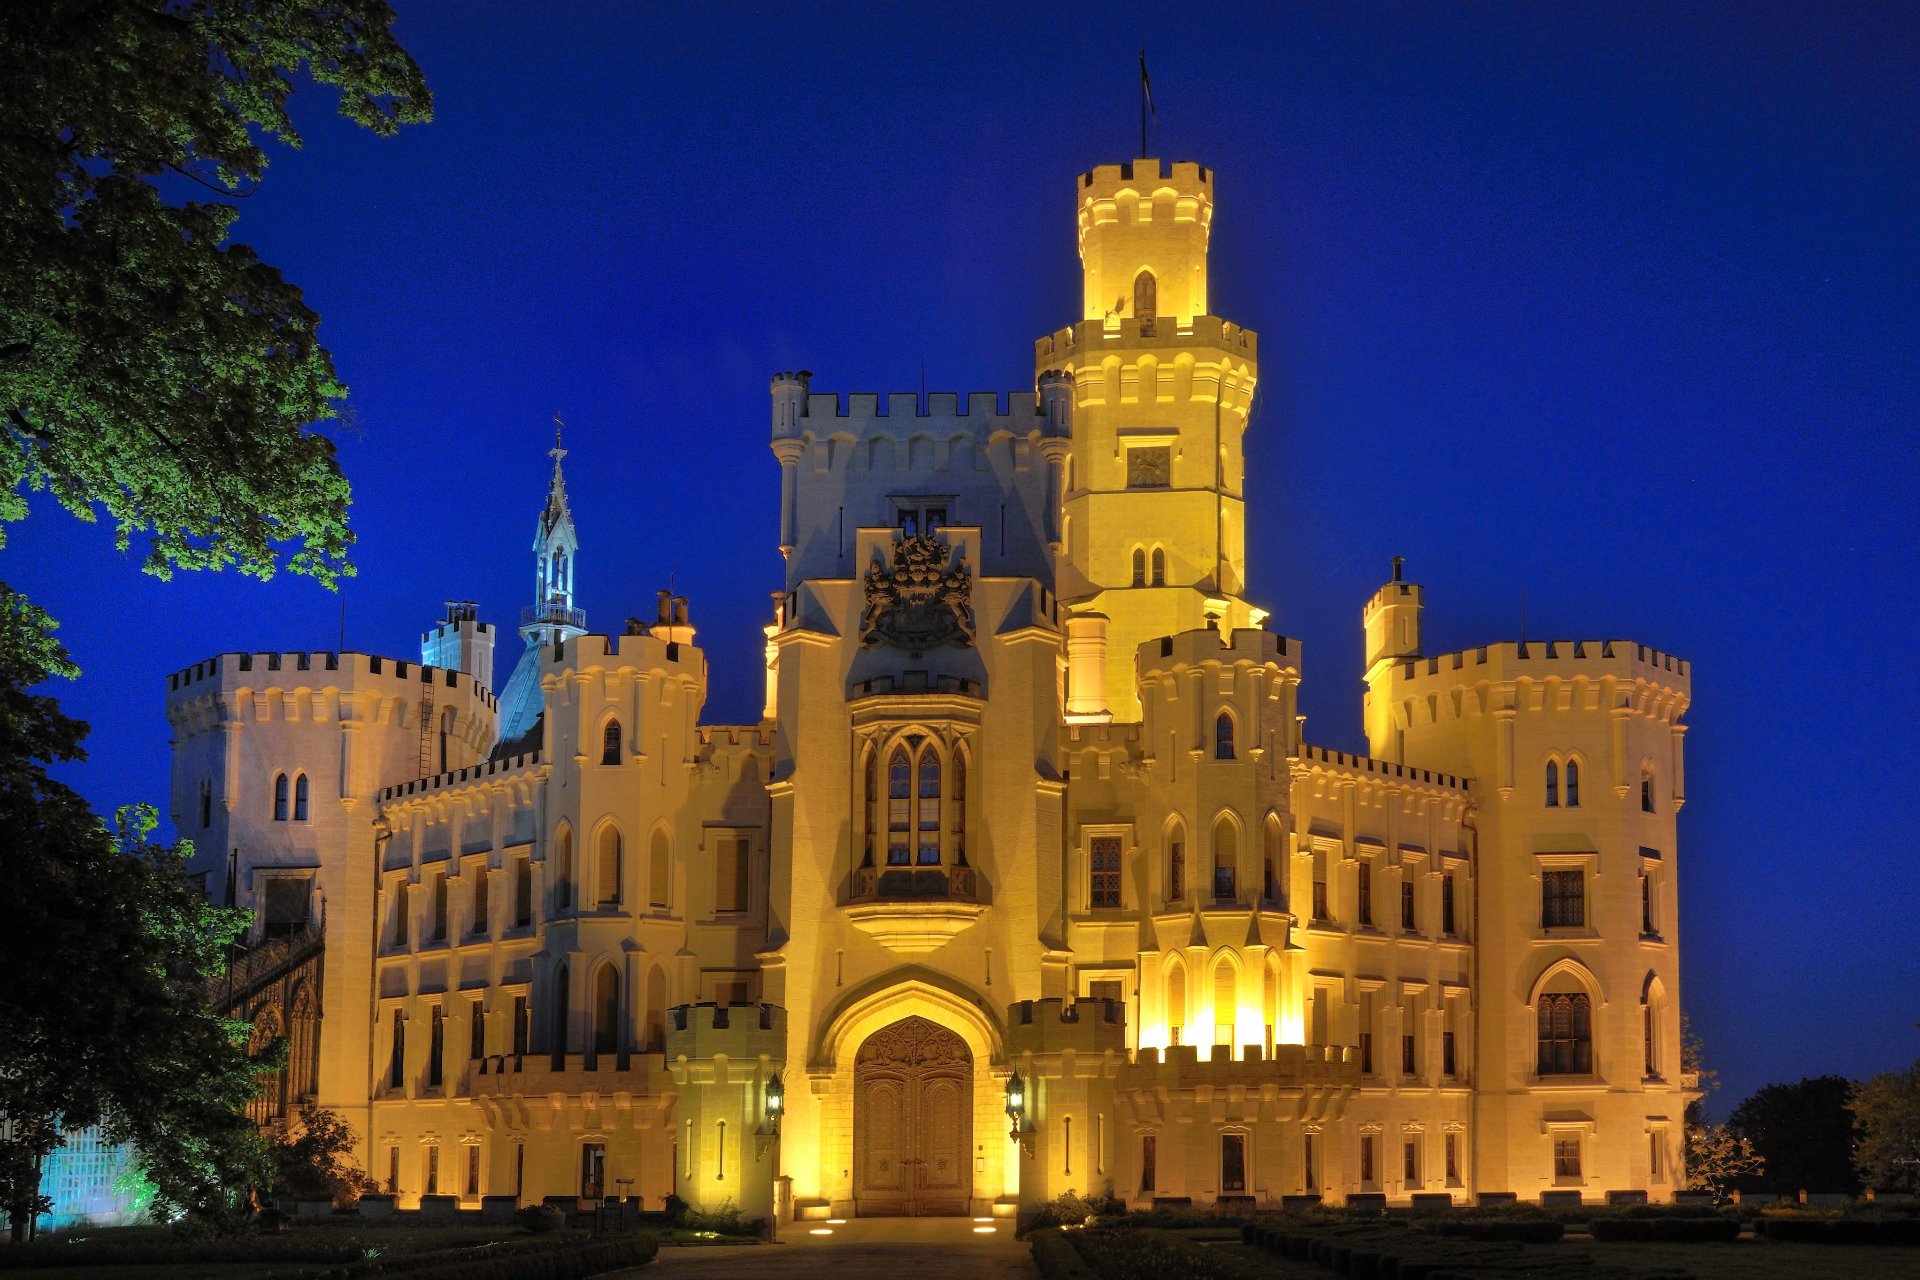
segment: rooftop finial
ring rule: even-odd
[[[567,453],[562,444],[562,433],[566,424],[557,410],[552,419],[555,427],[555,447],[549,451],[549,455],[554,458],[557,470],[560,462]]]
[[[1403,580],[1403,571],[1404,557],[1397,555],[1392,558],[1393,573],[1392,580],[1398,582]]]

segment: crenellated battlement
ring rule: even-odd
[[[1616,678],[1664,688],[1685,697],[1690,695],[1690,662],[1670,654],[1627,640],[1592,641],[1554,640],[1500,643],[1429,657],[1396,659],[1391,666],[1398,691],[1411,694],[1427,684],[1437,689],[1485,681]]]
[[[1270,665],[1299,674],[1299,641],[1263,629],[1243,628],[1224,631],[1211,628],[1202,628],[1143,642],[1137,649],[1138,669],[1142,680],[1155,673],[1210,663],[1228,667],[1243,664]]]
[[[407,660],[353,652],[319,651],[263,652],[226,652],[168,674],[168,706],[220,693],[243,690],[364,687],[368,682],[389,687],[396,695],[425,682],[434,684],[437,696],[443,689],[471,699],[492,710],[497,705],[493,694],[466,673]]]
[[[472,783],[493,779],[504,780],[533,771],[545,762],[544,752],[535,751],[501,759],[489,759],[471,766],[413,780],[386,788],[374,793],[377,802],[386,803],[407,797],[424,798],[438,792],[455,789]]]
[[[1080,1054],[1125,1053],[1126,1041],[1126,1010],[1123,1002],[1092,998],[1067,1001],[1054,997],[1014,1002],[1008,1006],[1007,1033],[1011,1053],[1054,1054],[1070,1050]]]
[[[706,1002],[676,1006],[668,1010],[665,1056],[670,1063],[679,1059],[698,1060],[722,1057],[740,1062],[764,1056],[783,1061],[786,1040],[787,1012],[782,1006],[764,1004],[731,1005]]]
[[[752,749],[770,750],[774,744],[775,730],[769,725],[701,725],[696,728],[697,741],[706,746],[744,747]]]
[[[1467,779],[1432,770],[1422,769],[1361,755],[1301,743],[1295,758],[1301,766],[1354,776],[1393,780],[1451,793],[1463,800],[1468,798],[1470,784]]]
[[[819,435],[860,424],[865,428],[855,433],[884,432],[900,423],[926,424],[951,423],[958,427],[973,427],[985,423],[1020,432],[1041,425],[1044,417],[1037,397],[1029,392],[928,392],[923,398],[918,392],[862,393],[808,392],[802,415]],[[815,425],[831,421],[834,425],[826,431]]]
[[[1156,190],[1168,188],[1180,193],[1212,197],[1213,174],[1209,168],[1192,161],[1176,162],[1166,165],[1153,157],[1139,160],[1098,166],[1080,173],[1078,185],[1082,200],[1112,197],[1127,189],[1148,195]]]
[[[544,655],[544,664],[549,671],[565,668],[576,669],[609,663],[624,667],[666,670],[675,668],[680,674],[697,675],[704,669],[704,652],[694,644],[674,641],[643,632],[623,635],[585,634],[552,644]]]
[[[1144,319],[1124,315],[1108,323],[1087,319],[1035,340],[1035,358],[1038,365],[1091,363],[1103,360],[1109,349],[1137,358],[1160,348],[1186,350],[1196,347],[1210,347],[1251,363],[1257,360],[1258,336],[1253,330],[1213,315],[1200,315],[1178,319],[1166,316]]]
[[[1256,1091],[1263,1086],[1346,1085],[1358,1083],[1361,1064],[1356,1050],[1346,1046],[1277,1044],[1270,1057],[1261,1045],[1213,1046],[1209,1060],[1199,1058],[1199,1046],[1185,1045],[1138,1050],[1116,1078],[1117,1089],[1153,1092],[1172,1092],[1206,1086],[1217,1088],[1238,1086]]]
[[[1144,738],[1144,726],[1138,722],[1117,724],[1077,723],[1066,725],[1067,743],[1074,749],[1116,750],[1133,751],[1138,749]]]

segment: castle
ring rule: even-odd
[[[286,1124],[306,1099],[337,1110],[360,1134],[363,1166],[405,1206],[623,1196],[803,1219],[856,1214],[1009,1214],[1068,1192],[1234,1206],[1544,1193],[1668,1195],[1682,1183],[1682,1113],[1695,1082],[1680,1070],[1675,877],[1688,664],[1628,640],[1495,643],[1436,656],[1421,641],[1422,588],[1394,572],[1363,608],[1366,756],[1312,746],[1295,709],[1304,657],[1246,596],[1244,435],[1257,382],[1257,336],[1207,307],[1214,175],[1201,165],[1141,160],[1079,174],[1075,196],[1085,295],[1079,321],[1037,341],[1031,394],[835,396],[794,371],[771,380],[784,579],[766,635],[764,712],[758,724],[702,724],[708,673],[685,600],[662,592],[653,619],[595,634],[574,602],[578,540],[556,444],[517,665],[494,696],[495,627],[459,603],[423,639],[419,661],[354,653],[224,653],[169,676],[174,821],[206,851],[212,889],[257,914],[226,995],[262,1041],[289,1039],[289,1065],[263,1082],[256,1119]]]

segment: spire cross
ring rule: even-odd
[[[562,446],[562,434],[565,424],[557,410],[552,420],[555,426],[555,447],[548,453],[555,459],[556,468],[567,452]]]

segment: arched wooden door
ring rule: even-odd
[[[972,1183],[972,1114],[973,1063],[968,1048],[958,1035],[916,1015],[891,1024],[869,1037],[856,1056],[854,1128],[856,1212],[861,1215],[964,1215],[969,1211]]]

